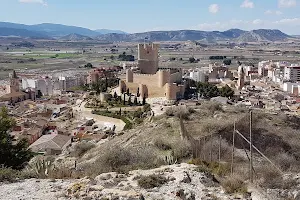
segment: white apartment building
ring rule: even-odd
[[[61,91],[64,92],[71,89],[72,88],[78,86],[82,84],[82,78],[81,76],[73,77],[61,77],[63,76],[55,78],[57,77],[47,78],[49,77],[43,78],[36,78],[34,79],[22,78],[22,89],[26,89],[30,88],[35,90],[36,91],[40,90],[43,95],[52,95],[57,93],[57,91]]]
[[[289,81],[295,82],[300,81],[300,64],[291,64],[290,66],[286,66],[284,69],[284,80]]]
[[[190,79],[191,79],[197,82],[206,82],[206,75],[204,71],[199,69],[197,69],[190,72]]]

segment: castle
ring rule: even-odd
[[[163,100],[171,101],[175,101],[179,99],[183,98],[185,92],[186,86],[186,82],[182,78],[182,69],[159,68],[159,58],[158,56],[159,44],[155,44],[151,43],[147,44],[138,44],[138,66],[139,72],[135,73],[130,69],[126,69],[126,78],[120,80],[119,87],[119,92],[121,93],[129,89],[132,94],[140,94],[140,98],[148,98],[152,99],[159,98]]]

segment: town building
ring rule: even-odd
[[[198,69],[194,69],[196,70],[192,70],[189,75],[189,78],[197,82],[206,82],[208,81],[208,77],[205,72],[204,70]]]
[[[292,64],[289,66],[285,66],[284,71],[284,79],[285,81],[289,81],[293,82],[300,81],[300,64]]]

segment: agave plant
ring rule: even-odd
[[[44,178],[48,177],[50,170],[54,169],[53,168],[53,162],[49,160],[40,159],[38,160],[30,167],[34,170],[38,177],[43,178]]]

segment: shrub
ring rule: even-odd
[[[277,154],[275,158],[275,161],[278,166],[283,170],[285,171],[290,169],[294,164],[297,165],[297,161],[296,160],[293,156],[283,152],[282,152],[278,154]]]
[[[172,145],[172,149],[174,158],[179,161],[185,158],[189,158],[190,157],[192,153],[192,149],[191,145],[188,141],[184,140],[177,140],[179,141],[175,141]]]
[[[173,106],[169,108],[167,108],[165,113],[167,116],[171,116],[182,117],[182,119],[188,119],[191,113],[194,112],[194,110],[192,109],[188,109],[187,107],[181,106]],[[190,112],[191,110],[192,112]]]
[[[139,149],[125,149],[117,147],[112,148],[108,149],[93,163],[87,164],[84,166],[82,166],[84,170],[86,175],[95,176],[99,175],[99,174],[113,171],[117,172],[126,173],[132,170],[141,169],[147,169],[154,168],[160,166],[164,164],[160,159],[158,159],[155,153],[153,153],[154,150],[146,147],[142,147]]]
[[[72,156],[80,157],[84,155],[87,151],[95,147],[95,144],[88,142],[83,141],[79,143],[77,143],[74,147],[74,151],[72,152],[71,153]]]
[[[71,169],[64,166],[60,166],[62,167],[55,168],[49,172],[49,176],[46,178],[59,179],[67,179],[80,178],[81,176],[82,175],[78,172],[76,172],[72,170]]]
[[[221,184],[224,189],[226,193],[231,194],[235,193],[239,193],[243,194],[247,193],[247,188],[244,182],[240,179],[236,177],[230,177],[226,179],[222,181],[221,180]]]
[[[203,101],[200,106],[200,110],[207,110],[211,112],[212,114],[217,111],[223,111],[222,107],[219,103],[210,101]]]
[[[162,186],[164,184],[168,182],[168,179],[163,176],[159,175],[153,175],[155,174],[147,176],[142,176],[138,181],[138,185],[143,188],[145,189],[149,189]]]
[[[166,141],[162,139],[158,138],[154,141],[154,145],[159,149],[162,150],[171,150],[172,148],[170,144]]]
[[[18,172],[17,170],[14,170],[10,168],[0,168],[0,182],[12,182],[16,181]]]

